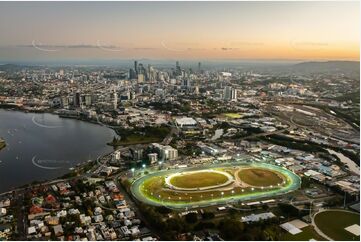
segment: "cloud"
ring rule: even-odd
[[[115,45],[103,44],[99,42],[101,41],[97,41],[95,45],[93,44],[43,44],[34,40],[33,40],[31,44],[16,45],[15,47],[26,48],[35,48],[35,49],[47,52],[55,52],[60,51],[66,49],[100,49],[106,51],[116,52],[130,50],[138,51],[153,50],[157,49],[158,48],[146,47],[123,47]]]
[[[222,47],[221,50],[224,51],[238,50],[238,48],[234,48]]]

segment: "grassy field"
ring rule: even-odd
[[[170,181],[171,184],[177,187],[184,188],[194,188],[212,186],[219,185],[224,183],[228,181],[228,178],[224,175],[218,173],[206,172],[199,172],[195,173],[190,173],[180,174],[177,176],[172,177]]]
[[[243,169],[238,172],[238,175],[241,180],[246,183],[252,186],[267,186],[276,185],[283,182],[283,180],[282,175],[270,170],[264,169],[250,168],[252,169]]]
[[[343,240],[348,240],[346,241],[354,240],[359,241],[360,237],[355,236],[351,233],[345,230],[345,228],[351,225],[356,224],[360,225],[360,219],[359,214],[341,211],[325,211],[317,214],[315,218],[315,222],[318,228],[325,234],[331,238],[338,241]]]
[[[310,241],[308,240],[314,239],[318,241],[325,241],[326,239],[317,234],[317,233],[313,228],[312,226],[308,226],[306,227],[301,229],[302,231],[302,232],[295,235],[290,234],[292,233],[286,232],[285,234],[282,238],[282,240],[287,241]]]
[[[142,128],[126,129],[120,128],[116,129],[116,132],[120,138],[114,138],[113,141],[108,143],[110,145],[115,146],[130,145],[141,144],[154,143],[161,142],[167,135],[170,131],[170,128],[166,126],[154,127],[148,127],[150,126]]]
[[[146,195],[147,197],[152,198],[159,200],[179,202],[197,201],[210,200],[223,197],[227,197],[235,195],[246,195],[253,194],[259,192],[264,192],[274,190],[275,192],[278,188],[260,190],[260,188],[252,190],[249,188],[243,188],[238,187],[234,188],[232,194],[232,190],[224,191],[223,194],[219,191],[201,191],[186,193],[188,192],[182,192],[175,190],[170,189],[166,189],[165,181],[163,176],[156,176],[145,180],[141,187],[142,193]]]
[[[242,116],[240,114],[236,113],[226,113],[222,114],[222,115],[228,118],[235,119],[241,118]]]
[[[164,139],[160,137],[155,137],[140,135],[136,134],[132,134],[127,136],[125,136],[127,137],[121,140],[118,140],[115,142],[111,144],[117,146],[126,145],[145,144],[150,143],[157,143],[162,141]]]

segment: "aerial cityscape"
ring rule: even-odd
[[[308,241],[313,240],[360,241],[360,1],[294,2],[290,1],[180,2],[30,2],[0,2],[0,240],[9,241],[47,240],[92,241],[266,241]]]

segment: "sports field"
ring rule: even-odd
[[[145,203],[160,206],[166,206],[172,208],[181,208],[224,204],[229,202],[250,200],[254,199],[267,198],[284,194],[295,190],[300,187],[301,181],[297,175],[287,169],[274,165],[262,163],[240,163],[235,162],[224,164],[212,165],[194,168],[187,168],[170,170],[158,171],[138,179],[133,182],[131,188],[132,193],[135,198]],[[253,179],[251,183],[249,179]]]
[[[254,186],[267,186],[274,185],[274,186],[282,183],[284,179],[283,180],[282,175],[277,172],[278,171],[263,169],[258,169],[253,168],[249,169],[243,169],[238,172],[238,176],[241,180],[249,185]]]
[[[226,113],[222,114],[222,115],[228,118],[234,119],[238,119],[242,117],[240,114],[236,113]]]
[[[220,173],[212,172],[199,172],[189,173],[185,173],[177,174],[170,179],[170,184],[176,187],[181,188],[200,188],[214,186],[224,184],[229,180],[228,177]]]
[[[307,227],[300,229],[303,231],[299,233],[294,235],[290,234],[292,233],[287,232],[283,235],[281,239],[285,241],[310,241],[311,239],[319,241],[325,241],[326,239],[319,235],[312,227],[313,226],[307,226]]]
[[[314,220],[317,227],[326,235],[334,240],[340,241],[343,240],[349,241],[354,240],[359,241],[361,236],[356,236],[350,232],[344,229],[350,226],[355,224],[360,225],[360,215],[356,213],[344,210],[326,210],[315,215]]]

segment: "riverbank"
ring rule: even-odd
[[[1,150],[6,147],[6,143],[5,140],[4,140],[0,138],[0,150]]]

